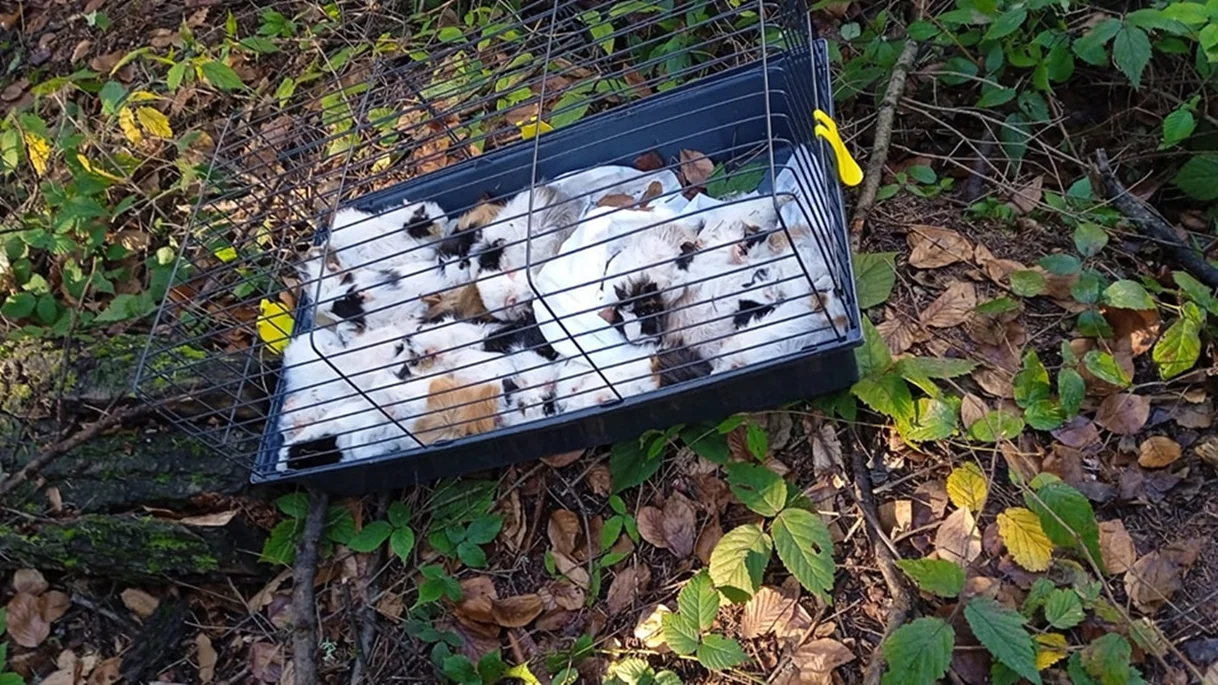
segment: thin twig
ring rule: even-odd
[[[1176,263],[1199,280],[1212,288],[1218,288],[1218,270],[1207,262],[1205,255],[1179,240],[1169,223],[1156,211],[1130,193],[1112,170],[1105,150],[1099,149],[1095,154],[1097,174],[1092,176],[1092,184],[1096,190],[1108,198],[1119,211],[1162,247]]]
[[[862,187],[851,224],[851,242],[854,249],[858,249],[868,215],[875,203],[877,194],[883,175],[884,168],[887,162],[897,104],[904,92],[907,74],[916,59],[918,45],[915,40],[907,40],[899,57],[894,66],[884,98],[878,110],[874,140],[867,166]]]
[[[327,493],[309,490],[309,508],[302,537],[299,544],[293,571],[294,588],[292,601],[295,618],[293,659],[295,672],[296,685],[313,685],[318,682],[316,654],[318,644],[314,584],[320,539],[323,531],[329,499]]]
[[[349,681],[350,685],[358,685],[365,678],[365,674],[371,670],[371,661],[377,630],[377,612],[372,604],[378,594],[379,584],[379,575],[377,571],[385,561],[385,545],[381,545],[373,552],[366,568],[370,571],[359,599],[360,604],[355,610],[356,620],[360,627],[358,633],[356,657]],[[384,493],[377,498],[376,516],[385,516],[388,508],[388,494]]]

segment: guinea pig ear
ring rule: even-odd
[[[598,314],[603,320],[610,324],[614,324],[616,319],[615,314],[615,308],[611,306],[602,309]]]
[[[619,285],[615,285],[614,290],[616,297],[620,300],[624,300],[627,296],[627,291],[624,287]]]

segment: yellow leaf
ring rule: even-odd
[[[521,133],[522,139],[527,140],[531,139],[541,133],[545,133],[553,130],[552,126],[543,120],[539,120],[535,115],[528,119],[516,123]]]
[[[287,345],[293,329],[294,321],[286,307],[279,302],[263,299],[260,303],[260,315],[257,323],[257,327],[260,338],[272,352],[281,353]]]
[[[978,466],[973,463],[968,463],[963,466],[955,469],[948,477],[946,487],[949,498],[958,508],[967,508],[974,512],[980,512],[984,505],[988,492],[986,478]]]
[[[120,109],[118,118],[120,126],[126,138],[134,145],[139,145],[143,139],[143,135],[136,123],[134,112],[130,108],[124,107]]]
[[[78,161],[85,170],[93,174],[116,181],[122,181],[123,179],[107,171],[99,166],[93,164],[81,153],[76,155]]]
[[[173,137],[173,132],[168,119],[164,114],[152,107],[146,106],[142,106],[137,109],[137,116],[140,124],[146,133],[154,137],[165,139],[169,139]]]
[[[46,173],[51,152],[50,144],[46,139],[35,133],[29,132],[25,132],[24,137],[27,149],[28,158],[37,175],[41,176]]]
[[[1037,645],[1036,664],[1037,670],[1043,670],[1063,659],[1067,656],[1067,641],[1064,635],[1057,633],[1036,634],[1035,638]]]
[[[226,263],[232,262],[238,258],[238,254],[232,246],[221,248],[215,251],[215,256],[223,262]]]
[[[997,520],[1000,535],[1015,561],[1021,566],[1030,571],[1045,571],[1049,566],[1053,545],[1044,532],[1039,519],[1035,513],[1025,508],[1011,507],[999,514]]]
[[[160,97],[148,91],[139,90],[133,92],[128,96],[127,101],[137,103],[139,102],[154,101],[161,99]]]

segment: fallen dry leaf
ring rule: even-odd
[[[914,344],[916,335],[913,327],[901,320],[893,318],[884,321],[876,326],[876,331],[880,334],[889,350],[890,354],[897,355],[904,353]]]
[[[18,592],[6,605],[8,633],[18,645],[29,648],[36,648],[46,640],[50,633],[50,622],[44,615],[41,598],[27,592]]]
[[[649,649],[658,650],[668,650],[663,634],[662,623],[664,615],[674,613],[665,604],[658,604],[648,612],[643,612],[642,616],[633,631],[635,638],[639,640]]]
[[[121,671],[121,665],[122,661],[121,657],[112,657],[101,662],[91,673],[87,681],[87,685],[111,685],[117,682],[122,678]]]
[[[855,659],[853,652],[839,641],[828,638],[822,638],[810,642],[799,648],[793,656],[793,660],[800,670],[801,682],[822,683],[828,684],[832,682],[831,673],[837,667],[849,663]]]
[[[569,611],[577,611],[585,605],[586,593],[572,582],[564,579],[550,582],[545,586],[556,606]]]
[[[1032,480],[1041,470],[1041,461],[1038,454],[1027,451],[1007,441],[1003,441],[999,447],[1009,469],[1021,476],[1025,482]]]
[[[1145,468],[1160,468],[1168,466],[1179,459],[1182,452],[1180,444],[1167,436],[1153,436],[1142,442],[1139,448],[1138,464]]]
[[[949,502],[945,482],[940,480],[922,482],[915,490],[913,497],[913,527],[918,529],[942,518]]]
[[[1132,539],[1120,519],[1116,519],[1099,523],[1100,547],[1102,559],[1108,572],[1115,574],[1123,573],[1131,567],[1137,558],[1136,549]]]
[[[961,261],[968,261],[973,255],[974,249],[970,242],[954,230],[934,226],[917,224],[910,226],[907,241],[911,249],[908,261],[911,266],[922,269],[940,268]]]
[[[741,637],[750,639],[760,637],[775,632],[781,632],[793,617],[799,600],[798,591],[789,592],[770,586],[763,586],[745,605],[740,624]]]
[[[695,555],[702,561],[704,565],[709,565],[712,551],[724,534],[717,513],[711,515],[711,517],[699,535],[695,545]]]
[[[1171,413],[1171,418],[1180,426],[1186,428],[1203,429],[1208,428],[1212,425],[1215,413],[1211,401],[1207,399],[1201,403],[1185,405],[1178,404]]]
[[[589,471],[586,479],[592,492],[602,497],[606,497],[610,494],[612,486],[612,478],[610,470],[603,464],[598,464]]]
[[[12,581],[13,588],[18,592],[24,592],[36,596],[41,595],[49,588],[49,584],[39,570],[33,569],[19,569],[14,574]]]
[[[1043,175],[1037,175],[1026,184],[1015,191],[1011,197],[1011,205],[1022,214],[1026,214],[1034,210],[1040,204],[1043,194],[1043,184],[1044,180]]]
[[[616,615],[642,597],[649,587],[651,579],[651,571],[646,565],[635,564],[628,567],[616,575],[610,585],[606,599],[607,610],[610,616]]]
[[[1126,393],[1120,393],[1108,396],[1098,408],[1095,420],[1100,426],[1118,435],[1131,435],[1137,433],[1145,424],[1149,417],[1150,409],[1150,401],[1147,397]]]
[[[1218,437],[1210,437],[1195,446],[1194,450],[1202,460],[1216,470],[1218,470]]]
[[[975,287],[970,283],[962,281],[955,281],[935,300],[920,315],[921,322],[926,326],[939,328],[948,328],[962,324],[971,316],[977,304]]]
[[[500,512],[503,518],[502,530],[498,538],[511,552],[518,553],[523,550],[525,540],[528,532],[527,525],[518,489],[512,489],[505,498],[501,500]]]
[[[558,469],[569,465],[580,459],[586,450],[577,450],[541,458],[541,461],[552,468]]]
[[[155,611],[159,604],[159,599],[142,590],[134,588],[129,588],[121,592],[120,596],[123,603],[127,608],[142,619],[146,619],[152,615]]]
[[[1135,358],[1150,350],[1158,339],[1160,328],[1160,317],[1156,309],[1142,311],[1127,309],[1105,308],[1101,312],[1112,328],[1114,333],[1113,339],[1116,343],[1115,347]]]
[[[589,589],[590,577],[586,567],[580,564],[566,554],[559,552],[553,552],[556,566],[559,572],[585,591]]]
[[[581,529],[581,524],[579,516],[573,512],[563,509],[553,511],[549,519],[548,532],[548,538],[555,551],[570,555],[574,553],[577,546],[577,542]]]
[[[966,566],[979,556],[982,548],[981,539],[981,532],[971,512],[967,509],[958,509],[945,519],[938,529],[934,545],[941,558]]]
[[[842,457],[842,447],[835,430],[835,425],[831,422],[825,421],[810,436],[812,447],[814,475],[818,477],[828,474],[840,472],[844,469]]]
[[[985,269],[987,275],[995,284],[1002,285],[1012,272],[1026,270],[1026,266],[1019,262],[1007,259],[997,259],[984,244],[978,243],[975,249],[974,258],[977,264]]]
[[[696,535],[696,514],[692,502],[680,492],[675,492],[666,500],[663,512],[662,525],[665,539],[668,544],[668,549],[679,558],[685,558],[693,553]]]
[[[1148,614],[1153,614],[1161,608],[1182,585],[1182,570],[1180,565],[1165,555],[1156,551],[1139,558],[1129,569],[1125,577],[1125,588],[1130,599],[1138,609]]]
[[[666,166],[663,158],[656,151],[650,151],[636,158],[633,163],[634,168],[640,171],[647,172],[658,171]]]
[[[972,426],[972,424],[981,419],[990,409],[984,400],[976,395],[971,393],[967,393],[962,397],[961,410],[961,420],[963,425],[966,429]]]
[[[1076,449],[1081,449],[1100,442],[1100,434],[1093,421],[1079,414],[1061,427],[1052,431],[1052,435],[1063,444]]]
[[[899,532],[903,532],[911,529],[913,517],[913,501],[908,499],[888,500],[878,507],[879,519],[885,533],[893,537]]]
[[[679,154],[680,169],[687,187],[703,186],[714,171],[714,163],[707,157],[703,153],[691,150],[681,150]]]
[[[536,594],[526,594],[502,599],[492,600],[491,611],[495,624],[507,628],[516,628],[525,626],[541,614],[543,607],[542,598]]]
[[[184,525],[200,527],[222,527],[228,525],[238,513],[238,510],[227,511],[182,518],[178,522]]]
[[[214,680],[218,656],[208,636],[200,632],[196,637],[198,675],[200,682],[206,685]]]
[[[664,529],[664,512],[658,508],[651,506],[643,506],[638,513],[637,520],[640,536],[651,545],[664,549],[668,548],[668,544]]]
[[[282,674],[283,664],[283,655],[281,647],[272,643],[256,642],[251,645],[249,654],[251,673],[256,679],[266,682],[277,682]]]

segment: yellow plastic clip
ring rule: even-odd
[[[540,134],[554,130],[552,126],[543,120],[538,120],[538,117],[534,115],[527,120],[520,121],[516,124],[520,130],[521,136],[523,140],[529,140]]]
[[[817,124],[814,130],[816,135],[825,138],[834,150],[840,178],[846,186],[857,186],[863,179],[863,172],[846,147],[840,136],[836,123],[823,111],[818,109],[813,112]]]

